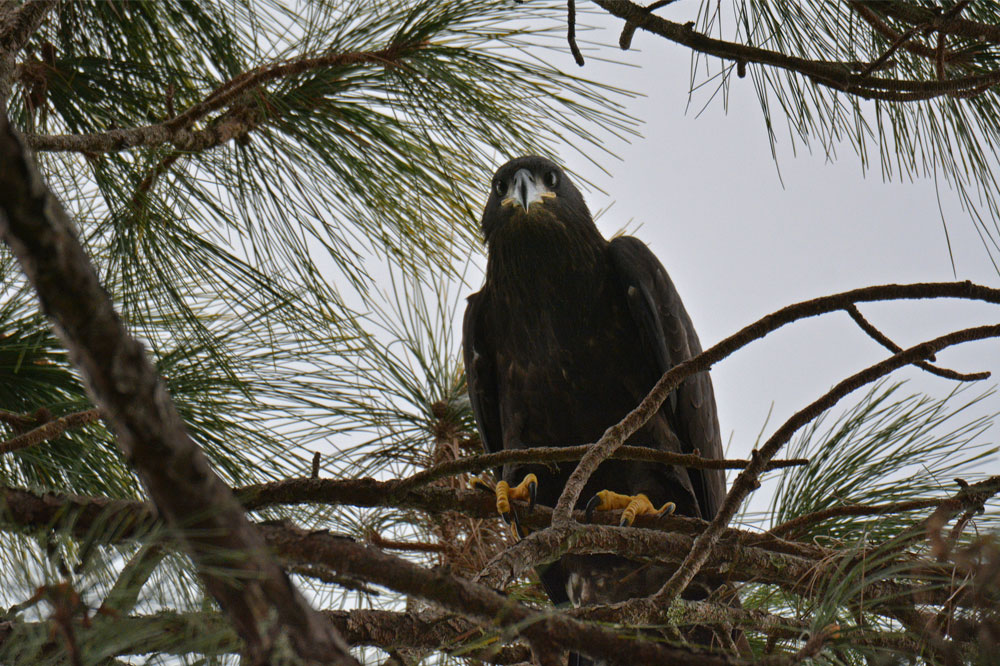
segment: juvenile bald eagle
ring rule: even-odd
[[[695,330],[665,269],[645,244],[633,237],[604,238],[598,230],[580,192],[556,163],[533,155],[512,160],[496,171],[480,225],[489,251],[484,286],[469,298],[464,323],[464,355],[471,401],[481,437],[488,451],[593,443],[639,403],[665,371],[702,351]],[[726,494],[722,470],[699,470],[646,462],[614,460],[605,462],[589,480],[577,508],[627,508],[623,522],[630,523],[633,514],[660,513],[676,507],[677,513],[711,520]],[[618,556],[566,556],[542,573],[542,583],[554,603],[609,603],[654,593],[670,573],[661,567],[641,567]],[[686,379],[645,426],[628,439],[629,444],[720,459],[723,454],[712,384],[707,372]],[[522,498],[553,506],[577,462],[559,464],[557,471],[544,464],[505,464],[496,489],[498,509],[508,521],[517,520],[508,499]]]

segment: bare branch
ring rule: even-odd
[[[201,449],[191,440],[159,376],[140,345],[126,331],[77,238],[76,232],[60,203],[51,194],[5,115],[0,114],[0,229],[0,234],[11,248],[87,384],[90,394],[118,435],[118,445],[134,465],[144,485],[167,523],[182,533],[188,551],[210,591],[224,609],[247,644],[247,657],[253,661],[266,661],[276,641],[286,636],[304,662],[354,664],[346,644],[292,587],[229,490],[211,468]]]
[[[856,306],[852,305],[844,308],[854,321],[871,337],[887,349],[895,353],[899,353],[902,349],[867,320],[861,313]],[[959,373],[949,369],[939,368],[924,361],[920,361],[913,364],[916,366],[931,373],[945,378],[963,381],[975,381],[988,378],[992,375],[988,371],[973,373]]]
[[[575,0],[567,0],[567,40],[572,54],[576,63],[581,67],[585,65],[585,60],[576,41],[576,11]]]
[[[1000,304],[1000,291],[968,282],[872,286],[793,304],[766,316],[716,344],[695,357],[676,366],[663,375],[643,401],[619,423],[609,427],[583,458],[570,477],[556,506],[553,520],[555,524],[566,524],[584,486],[594,470],[655,414],[672,391],[686,378],[698,372],[709,370],[714,364],[746,345],[793,321],[846,308],[857,303],[886,300],[954,297]]]

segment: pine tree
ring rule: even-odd
[[[987,442],[988,420],[964,415],[992,392],[959,391],[939,401],[878,379],[910,361],[957,379],[977,379],[926,363],[937,348],[1000,334],[996,326],[972,328],[902,351],[864,320],[854,303],[882,299],[954,296],[1000,304],[1000,290],[959,283],[859,290],[788,308],[706,351],[705,363],[715,363],[756,337],[804,316],[843,309],[891,350],[888,360],[834,388],[775,432],[748,461],[731,461],[736,501],[751,493],[763,471],[776,480],[773,504],[766,516],[741,515],[739,528],[675,517],[647,520],[626,533],[606,523],[549,530],[550,509],[525,517],[534,538],[517,545],[501,526],[489,495],[466,488],[468,479],[497,465],[481,451],[465,388],[456,323],[466,262],[478,251],[478,206],[493,167],[509,155],[553,152],[563,139],[594,160],[605,155],[602,136],[635,134],[623,91],[560,71],[546,61],[549,50],[575,50],[576,3],[473,0],[138,2],[29,0],[0,7],[0,161],[0,417],[0,663],[226,663],[415,663],[423,659],[553,663],[572,647],[597,657],[668,663],[895,663],[988,663],[1000,639],[1000,557],[996,503],[1000,480],[980,469],[998,450]],[[694,25],[672,23],[633,3],[598,0],[601,10],[626,20],[622,46],[641,28],[724,60],[717,80],[752,74],[770,127],[774,99],[801,140],[848,141],[867,159],[867,141],[877,136],[885,174],[910,176],[937,165],[964,191],[981,184],[986,214],[998,218],[992,164],[997,9],[986,3],[738,3],[735,42],[708,39],[717,17],[709,2]],[[662,589],[653,603],[554,612],[536,586],[531,566],[569,548],[674,562],[682,575],[725,576],[742,598],[742,610],[713,599],[694,603]],[[713,626],[712,646],[685,645],[678,626]],[[853,388],[871,389],[850,408],[833,407]],[[747,637],[753,655],[732,643],[734,626]],[[874,133],[862,100],[877,98]],[[658,400],[682,379],[668,374]]]

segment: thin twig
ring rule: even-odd
[[[919,32],[929,27],[929,24],[921,24],[912,27],[898,37],[880,56],[861,71],[859,75],[863,77],[868,77],[872,72],[881,68],[897,50],[901,46],[908,41]]]
[[[866,319],[855,305],[844,308],[862,330],[884,347],[894,353],[901,352],[901,348]],[[933,374],[946,378],[962,381],[976,381],[988,378],[992,375],[989,371],[971,373],[960,373],[949,369],[936,367],[925,361],[919,361],[913,365]]]
[[[370,531],[368,534],[368,541],[374,545],[384,549],[401,550],[415,552],[445,552],[448,548],[446,544],[440,543],[431,543],[400,541],[383,538],[378,532]]]
[[[795,536],[805,528],[832,518],[847,516],[882,515],[889,513],[900,513],[938,506],[941,500],[931,499],[923,499],[870,505],[861,504],[843,505],[820,510],[797,517],[780,524],[769,530],[768,534],[783,538],[790,538]]]
[[[575,0],[567,0],[567,20],[568,24],[567,31],[567,40],[572,54],[577,65],[581,67],[585,66],[585,60],[576,41],[576,37],[575,33],[576,27],[576,9]]]
[[[858,0],[849,0],[849,6],[860,16],[877,32],[890,42],[898,41],[901,34],[882,19],[878,14]],[[901,48],[916,55],[927,58],[931,58],[935,56],[933,49],[921,43],[908,41],[902,43]]]
[[[100,418],[100,409],[94,408],[89,410],[70,414],[48,422],[34,429],[0,443],[0,455],[40,444],[53,439],[61,435],[69,429],[92,423]]]

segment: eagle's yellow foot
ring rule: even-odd
[[[514,487],[510,487],[506,481],[502,480],[497,483],[495,491],[497,511],[509,525],[512,521],[512,512],[509,500],[529,500],[529,513],[534,507],[536,500],[538,480],[534,474],[527,474],[521,483]]]
[[[595,510],[611,510],[624,509],[620,521],[620,526],[628,526],[632,525],[637,515],[661,515],[673,513],[676,505],[672,502],[668,502],[658,509],[654,507],[646,495],[641,493],[633,496],[625,495],[608,490],[604,490],[597,493],[588,503],[586,509],[587,521],[591,520]]]

